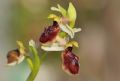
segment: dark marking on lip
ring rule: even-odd
[[[79,57],[77,56],[73,53],[72,52],[72,47],[68,47],[62,54],[62,58],[64,69],[65,70],[66,70],[70,73],[74,75],[79,73]]]
[[[58,23],[55,21],[53,21],[53,25],[51,26],[47,26],[49,27],[45,28],[44,32],[42,33],[39,39],[40,42],[43,43],[44,43],[54,40],[55,36],[56,37],[60,30]]]

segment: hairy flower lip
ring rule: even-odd
[[[19,56],[20,56],[20,53],[18,49],[14,50],[9,51],[7,55],[8,63],[10,63],[14,61],[17,61]]]
[[[7,65],[12,66],[13,66],[20,63],[24,60],[25,56],[21,54],[20,53],[19,49],[14,49],[16,50],[12,50],[8,52],[7,57]]]
[[[78,74],[79,72],[79,65],[80,67],[79,62],[79,58],[73,53],[72,52],[72,47],[69,47],[64,50],[66,51],[63,51],[61,56],[62,58],[62,66],[63,70],[69,74],[74,75]]]
[[[60,30],[58,23],[55,21],[53,21],[53,25],[51,26],[47,26],[49,27],[45,28],[44,32],[42,33],[39,39],[39,40],[41,43],[45,43],[53,41],[56,37]]]
[[[17,41],[18,48],[14,50],[9,51],[7,55],[7,65],[9,66],[13,66],[20,63],[24,60],[26,51],[25,52],[25,48],[22,42],[21,41]]]

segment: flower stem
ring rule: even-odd
[[[33,54],[34,59],[33,60],[33,70],[31,70],[31,72],[29,76],[26,81],[34,81],[35,78],[39,70],[41,63],[40,64],[40,59],[38,55],[37,49],[34,47],[30,46],[30,49]]]
[[[32,72],[33,68],[33,64],[32,59],[28,56],[26,56],[26,60]]]
[[[35,69],[32,71],[31,72],[28,78],[27,77],[27,81],[34,81],[35,78],[39,70],[40,69]]]

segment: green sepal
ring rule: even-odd
[[[63,7],[58,4],[59,5],[57,5],[61,13],[65,18],[66,16],[67,11],[63,8]]]
[[[77,17],[76,10],[72,3],[70,1],[69,5],[67,15],[70,21],[70,27],[72,27],[73,28],[75,24],[76,18]]]
[[[56,7],[51,7],[51,10],[59,12],[65,17],[66,17],[67,13],[67,12],[63,7],[58,4],[58,6],[57,4],[58,8]]]
[[[34,66],[33,63],[33,61],[31,57],[30,56],[26,56],[26,60],[32,72]]]

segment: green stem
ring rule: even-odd
[[[28,78],[27,77],[27,81],[34,81],[35,78],[39,70],[41,63],[40,64],[40,59],[38,55],[37,49],[35,47],[31,47],[30,45],[30,49],[33,54],[34,58],[33,65],[34,63],[33,70],[31,70],[31,72]]]
[[[27,61],[29,66],[32,72],[33,68],[33,64],[32,59],[28,56],[26,56],[26,61]]]

